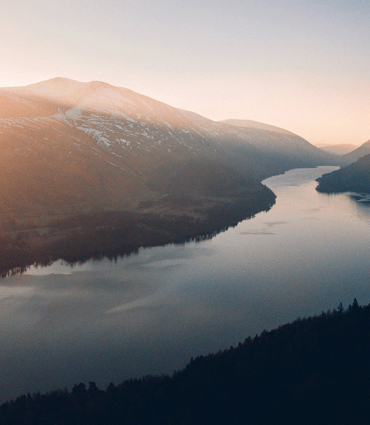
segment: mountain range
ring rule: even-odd
[[[333,145],[319,146],[319,148],[327,152],[329,152],[338,155],[344,155],[353,151],[358,148],[357,147],[357,146],[350,144],[336,144],[338,145]]]
[[[0,88],[0,194],[2,201],[0,208],[0,223],[3,246],[20,251],[55,242],[66,236],[53,225],[65,229],[70,225],[76,230],[87,221],[86,216],[121,212],[137,214],[153,214],[157,217],[188,218],[194,221],[209,218],[205,212],[232,205],[242,198],[249,201],[249,215],[269,207],[274,197],[260,182],[264,178],[295,168],[338,163],[337,157],[318,149],[302,138],[285,130],[252,121],[234,120],[215,122],[192,112],[179,109],[124,88],[120,88],[98,81],[84,83],[64,78],[53,79],[24,87]],[[104,227],[103,215],[99,222],[94,224],[95,228]],[[265,204],[258,207],[257,199],[263,199]],[[83,217],[77,224],[76,217]],[[225,221],[217,227],[226,226]]]

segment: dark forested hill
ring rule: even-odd
[[[357,160],[357,162],[353,163],[348,166],[328,174],[325,174],[317,180],[319,183],[316,189],[318,192],[334,193],[350,191],[362,193],[370,193],[370,154]]]
[[[336,310],[313,317],[302,319],[252,338],[248,338],[237,346],[217,353],[192,359],[185,369],[174,373],[172,377],[148,377],[126,381],[119,385],[110,384],[106,390],[99,390],[92,381],[87,387],[82,383],[76,384],[71,391],[60,390],[44,394],[24,395],[0,406],[0,424],[5,425],[134,425],[181,425],[229,424],[272,425],[322,425],[327,424],[346,425],[351,424],[368,425],[370,415],[370,306],[361,308],[355,299],[345,312],[341,304]]]

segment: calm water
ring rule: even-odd
[[[336,167],[320,167],[316,169],[292,170],[284,175],[271,178],[264,182],[277,194],[277,204],[267,213],[261,213],[209,241],[141,250],[138,254],[111,264],[108,260],[72,267],[58,263],[46,268],[31,268],[26,274],[0,279],[0,402],[22,393],[70,387],[75,383],[93,381],[103,388],[111,381],[118,383],[126,378],[151,373],[169,373],[185,365],[191,357],[235,345],[249,336],[301,317],[337,307],[341,301],[346,307],[356,296],[360,304],[370,303],[370,207],[355,201],[347,194],[327,196],[316,192],[314,179]]]

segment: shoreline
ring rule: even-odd
[[[89,213],[51,222],[40,233],[35,230],[27,232],[18,232],[15,238],[3,233],[0,237],[0,272],[2,277],[23,272],[32,265],[46,266],[58,260],[63,260],[71,264],[106,257],[112,259],[135,253],[142,247],[150,247],[209,239],[219,233],[260,212],[269,210],[275,203],[276,195],[268,188],[261,183],[257,190],[247,191],[228,197],[179,197],[175,199],[166,197],[155,205],[142,204],[137,209],[129,211],[116,211]]]

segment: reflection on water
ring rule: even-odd
[[[369,215],[370,207],[370,194],[366,194],[348,193],[347,195],[354,201],[353,204],[354,205],[356,210],[356,214],[360,220],[366,221],[370,224],[370,213]]]
[[[234,345],[248,336],[306,315],[318,313],[343,303],[348,305],[356,296],[361,304],[370,303],[368,242],[370,234],[370,208],[352,199],[350,195],[325,195],[315,191],[315,179],[334,167],[320,167],[316,169],[293,170],[281,176],[270,178],[265,182],[277,195],[277,203],[269,212],[260,214],[207,241],[139,250],[139,254],[124,258],[114,263],[107,260],[93,261],[72,267],[58,262],[46,268],[30,268],[27,273],[0,280],[0,357],[1,401],[24,392],[43,391],[95,380],[99,386],[105,386],[111,381],[117,383],[126,378],[151,373],[169,373],[185,365],[191,357]]]

